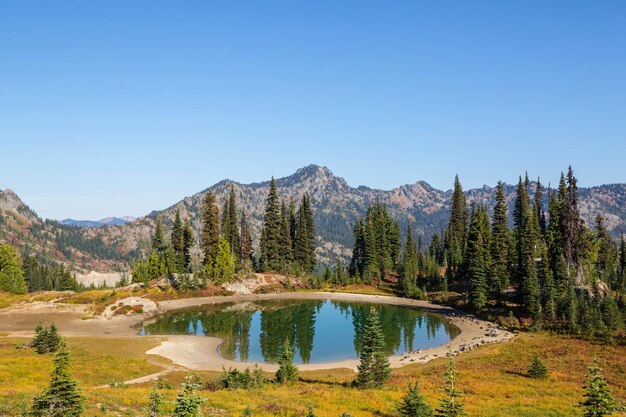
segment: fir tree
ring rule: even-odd
[[[625,408],[620,406],[612,395],[607,383],[602,374],[602,370],[599,366],[599,360],[595,358],[592,366],[588,368],[588,375],[584,389],[585,389],[584,400],[579,403],[579,406],[584,409],[583,417],[599,417],[612,414],[617,411],[623,411]]]
[[[426,402],[424,398],[420,393],[417,381],[413,386],[409,383],[407,392],[398,407],[398,412],[401,417],[433,417],[433,410]]]
[[[521,294],[522,303],[528,313],[534,317],[538,317],[540,312],[539,288],[535,260],[536,237],[535,224],[533,214],[529,204],[529,200],[525,182],[522,182],[521,176],[517,188],[514,214],[516,245],[516,273],[519,290]]]
[[[450,216],[445,238],[445,249],[447,257],[449,274],[451,278],[457,278],[460,271],[460,267],[462,263],[464,254],[466,237],[468,225],[468,215],[465,194],[463,190],[457,174],[455,178]]]
[[[241,246],[240,235],[237,212],[237,205],[235,192],[234,185],[231,184],[231,187],[229,195],[228,214],[228,224],[229,234],[228,241],[235,257],[238,261],[241,257]]]
[[[20,263],[20,258],[16,248],[6,244],[0,244],[0,291],[4,291],[16,294],[22,294],[28,292],[28,286],[24,277],[24,272]]]
[[[492,260],[490,272],[491,288],[499,302],[502,293],[507,287],[509,283],[509,265],[510,233],[508,225],[508,207],[505,199],[503,183],[499,180],[496,190],[496,200],[493,217],[492,229],[491,252],[491,260]]]
[[[201,412],[200,407],[206,400],[199,396],[196,391],[200,388],[200,384],[198,382],[196,377],[192,375],[188,375],[185,382],[182,385],[182,389],[177,395],[173,417],[201,417]]]
[[[467,240],[466,259],[464,269],[470,284],[469,300],[473,309],[477,311],[481,310],[487,305],[487,276],[490,264],[490,228],[489,219],[486,208],[482,206],[477,206],[472,202],[472,209],[471,220]]]
[[[166,246],[164,239],[163,228],[163,223],[161,215],[157,215],[155,223],[155,230],[152,239],[151,247],[152,245],[152,251],[156,253],[161,256],[165,254]]]
[[[293,260],[293,248],[291,238],[291,231],[289,221],[289,213],[284,201],[284,199],[281,203],[281,257],[285,265],[290,265]]]
[[[157,417],[161,414],[162,410],[162,406],[164,401],[163,396],[158,390],[157,386],[154,385],[150,393],[149,399],[149,403],[147,409],[146,417]]]
[[[262,270],[280,271],[283,266],[282,247],[281,243],[283,234],[282,231],[282,214],[280,208],[278,194],[273,176],[270,185],[270,189],[268,194],[265,212],[261,237],[261,251],[260,266]]]
[[[84,399],[80,392],[77,381],[72,379],[70,373],[70,354],[67,348],[65,341],[61,341],[54,360],[54,368],[51,374],[51,379],[48,388],[41,394],[35,397],[28,415],[40,417],[74,417],[82,415],[83,411],[83,403]]]
[[[184,272],[185,269],[184,264],[185,261],[184,256],[185,249],[184,245],[183,226],[181,219],[179,210],[176,210],[175,219],[173,224],[171,233],[170,238],[170,246],[173,254],[173,258],[172,272]]]
[[[283,348],[280,356],[278,362],[279,367],[275,375],[276,381],[280,383],[288,383],[297,382],[299,378],[298,368],[293,364],[294,353],[291,347],[289,340],[285,339],[283,343]]]
[[[466,416],[463,405],[460,399],[462,395],[461,391],[456,386],[458,377],[452,354],[448,354],[447,370],[444,376],[446,384],[443,390],[445,394],[443,398],[439,402],[439,406],[435,413],[435,417],[461,417]]]
[[[533,358],[528,370],[527,373],[530,378],[541,379],[545,379],[548,375],[548,371],[547,366],[543,363],[538,355],[535,355]]]
[[[354,384],[360,388],[381,388],[387,381],[391,372],[388,359],[384,349],[384,337],[377,311],[372,307],[363,329],[363,334],[361,342],[360,363],[358,366],[358,373]]]
[[[217,254],[220,237],[218,216],[219,217],[217,205],[215,196],[212,191],[207,191],[204,198],[202,213],[202,240],[201,245],[204,257],[202,262],[205,266],[214,264]]]
[[[218,246],[218,250],[212,272],[213,283],[220,284],[231,281],[233,276],[235,273],[235,264],[231,249],[229,244],[225,238],[221,236]]]
[[[407,234],[407,238],[405,244],[404,252],[402,258],[402,273],[401,277],[402,291],[405,296],[411,296],[415,295],[416,283],[416,279],[418,272],[418,255],[413,238],[412,227],[411,223],[408,221]]]
[[[253,253],[252,248],[252,240],[249,226],[247,218],[245,209],[243,209],[241,216],[241,236],[240,240],[241,244],[240,257],[240,261],[243,268],[252,268],[254,263]]]
[[[191,249],[194,245],[194,241],[193,232],[190,223],[186,219],[183,225],[183,232],[182,258],[182,264],[184,272],[191,272]]]

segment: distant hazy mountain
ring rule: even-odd
[[[74,227],[98,227],[116,225],[122,225],[136,220],[137,218],[130,216],[125,216],[123,217],[108,217],[97,221],[89,220],[77,220],[68,218],[60,221],[61,224]]]
[[[152,212],[147,216],[122,225],[77,228],[50,221],[43,222],[29,209],[21,202],[12,201],[18,197],[8,191],[0,193],[0,242],[10,229],[10,238],[20,246],[35,252],[35,247],[45,241],[48,257],[71,263],[80,268],[97,268],[101,271],[126,267],[128,261],[139,254],[147,251],[157,214],[163,216],[166,233],[172,225],[176,210],[180,210],[181,216],[190,220],[197,242],[199,238],[201,205],[204,194],[210,189],[215,193],[220,207],[233,185],[240,210],[244,207],[250,219],[254,242],[258,244],[269,181],[250,184],[242,184],[229,180],[224,180],[207,189],[185,198],[166,209]],[[388,191],[373,189],[364,186],[352,187],[325,167],[311,165],[298,170],[292,175],[276,180],[279,196],[286,200],[293,199],[298,203],[304,191],[310,194],[316,227],[319,259],[323,262],[334,262],[338,257],[347,261],[351,255],[352,227],[357,218],[365,213],[367,205],[379,201],[388,206],[392,214],[399,219],[402,229],[406,229],[407,219],[413,224],[415,232],[426,242],[444,227],[448,217],[452,192],[439,190],[422,181],[398,187]],[[603,213],[609,230],[616,236],[626,224],[626,184],[612,184],[580,189],[580,206],[582,217],[590,225],[597,213]],[[472,200],[494,207],[495,191],[490,185],[467,191],[468,203]],[[505,189],[509,203],[513,203],[515,187],[507,184]],[[23,226],[17,231],[6,225],[20,223],[14,219],[25,215]],[[28,235],[38,232],[41,239],[30,245]],[[10,205],[2,202],[4,193],[12,194]]]

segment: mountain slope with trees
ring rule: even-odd
[[[154,211],[145,217],[124,225],[80,228],[64,226],[57,222],[48,220],[44,221],[31,210],[10,190],[0,191],[0,241],[17,246],[22,253],[37,253],[43,263],[62,262],[78,270],[102,270],[127,269],[130,261],[149,252],[157,216],[162,216],[165,233],[169,235],[178,212],[180,217],[189,222],[195,242],[200,242],[203,199],[209,190],[215,195],[220,217],[231,196],[231,188],[238,202],[239,215],[245,211],[252,248],[258,255],[266,200],[270,187],[270,181],[250,184],[242,184],[229,180],[224,180],[161,211]],[[315,225],[318,263],[334,264],[338,258],[347,262],[352,256],[353,228],[359,218],[367,215],[367,207],[378,202],[387,207],[391,216],[399,221],[402,235],[406,233],[408,218],[412,226],[413,239],[428,242],[434,234],[439,233],[446,227],[452,203],[453,190],[441,191],[422,181],[398,187],[388,191],[372,189],[364,186],[352,187],[342,178],[334,175],[328,168],[312,165],[300,169],[293,175],[275,180],[276,188],[288,210],[291,201],[299,202],[303,194],[307,194]],[[602,214],[607,232],[616,238],[626,223],[626,184],[613,184],[579,189],[579,211],[586,225],[594,225],[597,214]],[[492,212],[496,202],[496,189],[488,186],[465,192],[466,201],[472,201]],[[516,186],[503,184],[504,200],[508,209],[508,224],[513,225],[513,208]],[[192,251],[196,260],[201,258],[200,248],[196,245]],[[543,205],[547,208],[547,190],[543,188]]]

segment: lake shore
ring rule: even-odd
[[[326,292],[295,292],[293,293],[261,294],[252,294],[181,299],[162,301],[158,303],[158,309],[152,313],[129,316],[99,317],[88,320],[81,319],[85,306],[41,302],[20,304],[0,312],[0,331],[10,336],[30,337],[37,322],[55,322],[62,334],[72,337],[84,336],[107,337],[144,337],[137,334],[136,326],[160,314],[174,310],[211,304],[266,300],[333,300],[395,305],[420,309],[447,317],[459,330],[459,334],[448,343],[433,348],[391,356],[389,360],[392,367],[396,368],[413,363],[424,363],[437,358],[444,357],[450,352],[456,354],[470,350],[486,343],[500,343],[514,338],[514,333],[456,309],[431,303],[426,301],[387,296]],[[240,362],[223,358],[218,350],[222,340],[218,338],[202,336],[185,336],[171,335],[161,337],[161,344],[145,353],[158,355],[171,360],[173,364],[193,370],[205,370],[220,371],[224,368],[244,369],[255,366],[255,362]],[[340,368],[357,369],[358,359],[331,362],[297,365],[302,370],[315,370]],[[265,371],[275,371],[278,367],[272,364],[258,363]]]

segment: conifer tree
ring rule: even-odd
[[[458,377],[452,354],[448,354],[447,370],[444,376],[446,384],[443,390],[445,394],[443,398],[439,402],[439,406],[435,413],[435,417],[462,417],[467,415],[464,410],[464,406],[460,400],[462,397],[462,392],[456,387]]]
[[[293,260],[293,248],[291,238],[291,231],[289,221],[289,212],[283,199],[281,203],[281,257],[283,261],[284,265],[290,265]]]
[[[237,205],[236,196],[235,194],[234,185],[231,184],[231,187],[229,195],[228,216],[228,220],[229,236],[228,241],[230,245],[234,255],[236,259],[240,259],[241,257],[240,249],[241,247],[239,225],[238,226]]]
[[[16,294],[22,294],[28,292],[28,286],[24,277],[24,272],[20,264],[20,258],[16,248],[10,245],[4,244],[0,244],[0,291],[4,291]]]
[[[192,375],[188,375],[185,382],[182,385],[182,389],[178,394],[176,400],[175,407],[172,417],[202,417],[200,407],[206,400],[200,396],[195,392],[201,387],[196,377]]]
[[[405,244],[404,252],[402,258],[402,270],[401,281],[403,294],[407,296],[413,296],[415,293],[416,283],[416,279],[418,272],[418,255],[413,238],[412,227],[411,223],[408,221],[407,234],[407,238]]]
[[[418,383],[413,384],[409,383],[407,392],[398,407],[398,412],[401,417],[433,417],[433,410],[426,402],[422,394],[420,393]]]
[[[161,256],[165,255],[166,245],[164,240],[163,227],[163,223],[161,215],[157,215],[155,223],[155,231],[152,238],[152,251],[156,253]]]
[[[534,217],[529,204],[529,200],[525,182],[522,182],[521,176],[517,188],[514,214],[516,245],[516,273],[519,291],[521,294],[522,303],[528,313],[535,317],[539,317],[540,311],[539,288],[535,260],[536,235]]]
[[[204,257],[203,260],[203,265],[207,266],[211,266],[214,264],[217,254],[220,237],[219,226],[219,215],[215,196],[212,191],[209,190],[205,195],[203,203],[202,214],[202,241],[201,245]]]
[[[161,414],[162,410],[163,401],[163,396],[158,390],[157,386],[154,385],[150,393],[149,399],[149,403],[147,409],[146,417],[157,417]]]
[[[508,207],[505,198],[504,191],[504,187],[501,181],[499,181],[496,190],[496,201],[494,209],[492,228],[491,253],[490,286],[499,302],[503,291],[508,287],[510,270],[509,266],[510,232],[508,225]]]
[[[531,364],[527,372],[529,377],[537,379],[545,379],[548,375],[548,371],[547,367],[541,360],[538,355],[535,355],[532,360]]]
[[[445,237],[445,249],[448,262],[449,277],[457,279],[463,259],[465,247],[465,243],[468,225],[468,215],[465,194],[463,190],[457,174],[455,178],[450,215]]]
[[[268,195],[265,212],[261,237],[261,251],[260,266],[262,270],[280,271],[283,266],[282,247],[281,243],[282,239],[282,214],[280,208],[278,195],[274,178],[272,178]]]
[[[290,344],[289,339],[286,338],[283,343],[283,349],[279,358],[278,363],[279,367],[275,375],[276,381],[280,383],[288,383],[297,382],[299,379],[299,374],[298,369],[293,363],[294,353],[292,349]]]
[[[377,311],[372,307],[363,329],[363,334],[361,342],[360,363],[358,366],[358,373],[355,382],[356,386],[360,388],[380,388],[386,383],[390,375],[391,371],[388,359],[384,349],[384,337]]]
[[[245,209],[243,209],[241,216],[241,236],[240,240],[241,244],[240,257],[240,261],[243,268],[253,268],[254,262],[252,247],[252,240],[249,226]]]
[[[213,268],[213,281],[218,284],[221,284],[226,282],[230,282],[235,272],[235,264],[231,249],[229,244],[225,238],[221,236],[218,246],[218,250]]]
[[[41,394],[35,397],[28,415],[35,417],[76,417],[82,415],[83,411],[83,403],[84,399],[80,392],[77,381],[72,378],[70,372],[70,354],[67,348],[65,341],[61,341],[54,360],[54,366],[48,388]]]
[[[185,272],[191,272],[191,255],[190,251],[194,244],[194,240],[193,233],[191,226],[187,219],[183,223],[183,233],[182,255],[182,265]]]
[[[602,374],[602,368],[599,367],[599,361],[596,357],[593,362],[592,366],[588,368],[588,376],[586,381],[584,399],[578,404],[584,410],[583,417],[598,417],[610,415],[617,411],[623,411],[624,407],[620,406],[613,396],[609,388],[607,383]]]
[[[478,311],[484,308],[487,303],[487,276],[490,265],[490,227],[487,209],[483,206],[477,206],[472,202],[471,222],[468,233],[466,254],[464,270],[470,283],[470,289],[469,298],[470,304],[474,310]]]
[[[185,249],[184,246],[183,225],[181,219],[179,210],[176,210],[175,219],[173,224],[171,233],[170,238],[170,245],[173,255],[173,272],[184,272],[184,253]]]

